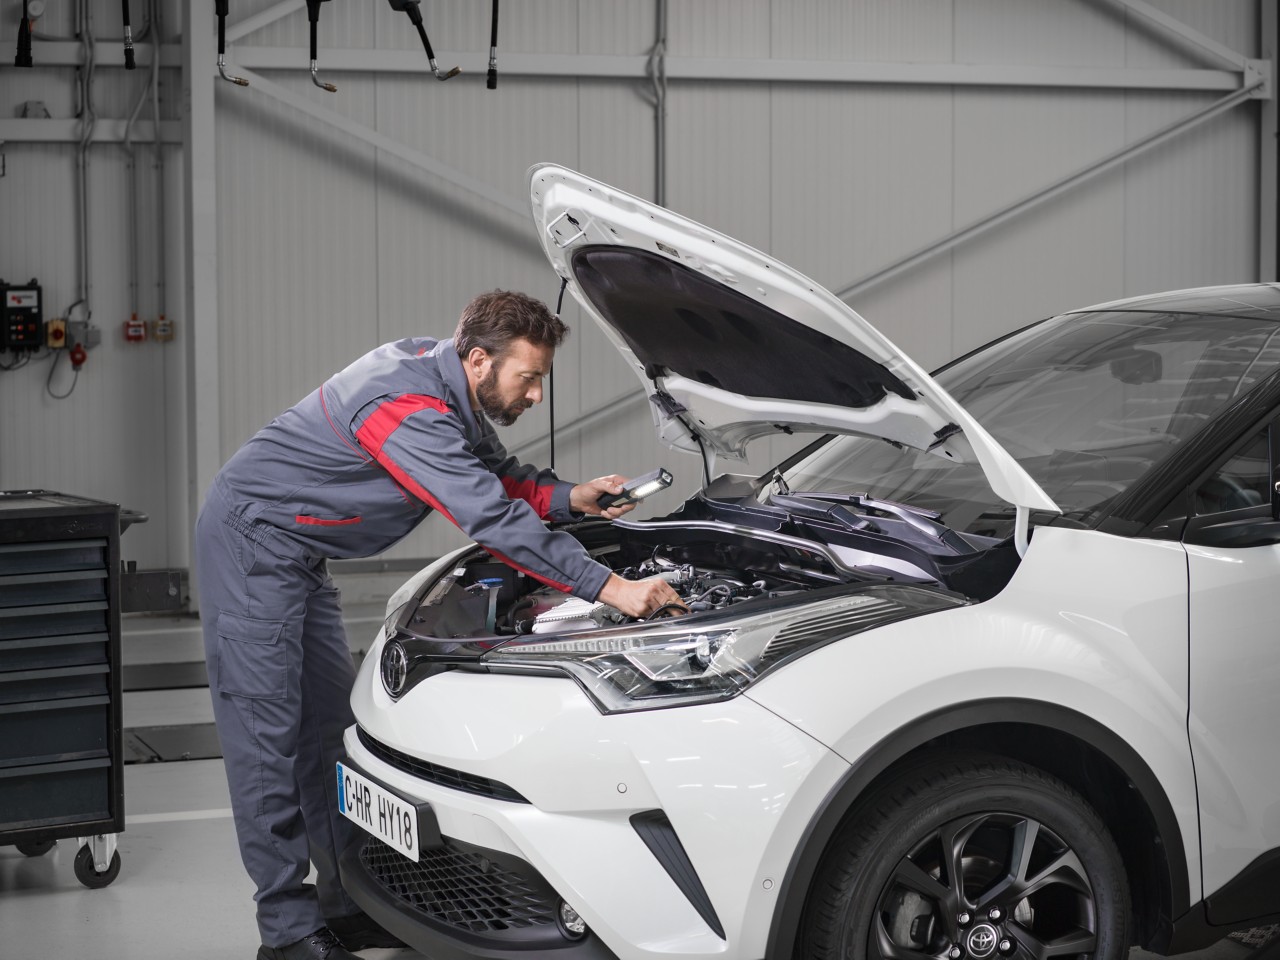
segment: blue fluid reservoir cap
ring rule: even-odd
[[[503,578],[499,577],[497,578],[486,578],[478,579],[476,583],[481,584],[487,587],[501,587],[505,582]]]

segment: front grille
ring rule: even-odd
[[[448,840],[444,848],[422,851],[418,862],[413,862],[375,838],[370,838],[361,850],[359,859],[366,870],[384,889],[414,911],[435,922],[474,934],[505,935],[504,939],[564,941],[556,923],[558,896],[531,866],[513,857]]]
[[[522,803],[530,802],[514,789],[498,781],[456,770],[402,753],[374,739],[361,728],[357,728],[358,739],[372,753],[388,765],[427,781],[469,793],[506,801]]]

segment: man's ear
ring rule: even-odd
[[[481,346],[473,346],[468,353],[466,360],[468,367],[478,374],[484,366],[484,361],[492,359],[491,355]]]

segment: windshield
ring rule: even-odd
[[[1084,521],[1202,427],[1217,412],[1280,365],[1280,324],[1260,318],[1119,311],[1064,315],[1034,326],[968,356],[935,375],[935,379],[995,437],[1070,518]],[[898,447],[885,441],[843,436],[822,444],[783,473],[786,485],[793,490],[863,493],[936,511],[951,529],[987,536],[1006,536],[1014,509],[993,494],[977,463],[956,463],[928,453]]]

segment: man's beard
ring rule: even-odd
[[[477,385],[476,390],[477,398],[483,412],[490,420],[499,425],[506,426],[513,424],[522,412],[532,405],[523,398],[505,407],[498,392],[497,381],[497,365],[491,367],[489,373]]]

